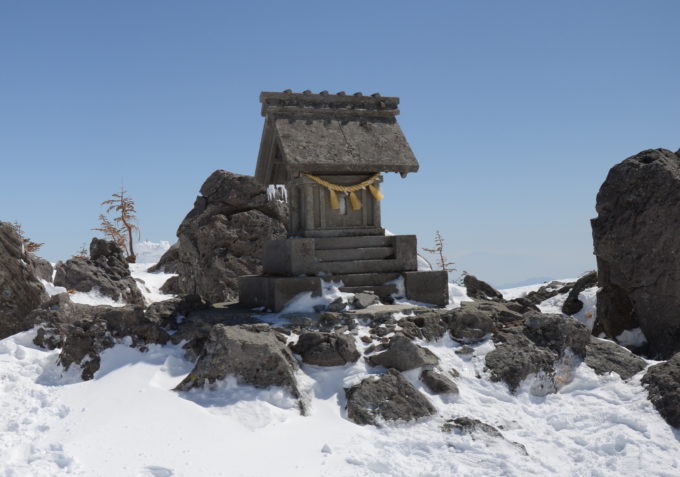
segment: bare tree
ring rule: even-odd
[[[136,231],[139,238],[139,228],[136,224],[136,212],[134,200],[128,195],[122,186],[120,192],[112,194],[112,198],[104,201],[101,205],[107,205],[106,214],[115,213],[112,222],[103,214],[100,215],[100,227],[93,229],[101,232],[126,250],[128,262],[134,263],[136,260],[133,243],[133,232]]]
[[[448,273],[457,270],[452,266],[456,264],[452,262],[448,262],[443,252],[444,246],[444,240],[439,231],[436,231],[435,238],[435,244],[434,248],[423,248],[423,250],[427,252],[437,256],[437,264],[440,268]]]
[[[21,225],[18,221],[14,221],[11,225],[14,230],[20,237],[22,241],[24,248],[26,252],[34,253],[38,251],[44,244],[35,242],[28,238],[23,230]]]

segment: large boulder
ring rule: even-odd
[[[144,305],[144,299],[130,273],[129,265],[125,259],[121,248],[113,242],[93,237],[90,247],[90,258],[75,257],[63,262],[57,262],[54,284],[72,290],[83,292],[97,290],[103,295],[111,298],[116,301],[122,301],[132,305]]]
[[[255,182],[253,177],[217,170],[207,179],[200,190],[201,195],[196,199],[194,206],[177,230],[178,244],[176,248],[172,247],[160,261],[164,270],[178,273],[178,278],[173,284],[173,291],[184,294],[197,294],[211,302],[235,301],[238,297],[238,276],[261,273],[261,254],[263,246],[269,240],[285,238],[288,209],[286,203],[276,200],[268,200],[265,188]]]
[[[166,344],[170,335],[158,325],[146,317],[143,308],[128,306],[123,307],[93,306],[73,303],[65,292],[52,297],[39,308],[34,311],[28,316],[33,323],[40,323],[34,341],[36,345],[50,349],[62,348],[57,362],[67,370],[73,365],[81,366],[81,379],[86,380],[92,379],[100,366],[100,355],[103,350],[110,348],[118,341],[129,337],[131,346],[144,350],[151,344]]]
[[[234,376],[240,384],[246,384],[259,388],[275,386],[285,389],[295,397],[300,397],[294,373],[297,368],[297,362],[278,334],[265,324],[227,326],[219,324],[212,327],[208,339],[194,368],[188,376],[175,389],[185,391],[224,379],[228,376]]]
[[[359,359],[360,355],[356,348],[354,337],[350,334],[345,334],[314,332],[302,333],[296,344],[291,347],[293,351],[301,356],[304,363],[320,366],[340,366],[350,362],[355,362]]]
[[[435,409],[425,396],[412,386],[398,371],[391,369],[388,373],[377,377],[368,377],[360,383],[345,390],[347,402],[347,414],[349,419],[360,425],[377,424],[380,419],[388,421],[402,420],[408,421],[429,416],[435,413]]]
[[[647,389],[649,399],[653,404],[661,415],[671,426],[680,429],[680,353],[678,353],[666,362],[651,366],[642,379],[642,383]]]
[[[29,254],[25,252],[21,238],[10,223],[0,222],[0,339],[31,328],[35,323],[26,316],[48,298],[44,288],[35,275],[35,270],[30,264]]]
[[[34,274],[36,278],[44,280],[48,282],[52,282],[54,269],[51,263],[47,260],[36,255],[32,253],[27,254],[29,264],[32,268]]]
[[[663,149],[644,151],[625,160],[611,169],[597,196],[597,217],[591,221],[600,290],[597,297],[597,319],[609,337],[616,338],[625,330],[640,327],[649,344],[649,352],[658,357],[667,358],[680,349],[680,316],[677,312],[680,307],[680,197],[680,154]]]
[[[370,366],[382,366],[386,368],[393,368],[399,371],[405,371],[424,366],[432,366],[437,365],[439,361],[436,355],[426,348],[417,345],[405,336],[394,336],[390,340],[386,351],[370,356],[368,359]]]
[[[607,374],[611,372],[617,373],[622,379],[627,380],[642,370],[647,366],[645,361],[631,352],[627,349],[613,342],[600,339],[592,336],[587,347],[587,352],[585,360],[586,365],[590,367],[599,375]]]

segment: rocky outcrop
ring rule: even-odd
[[[609,337],[615,338],[625,330],[640,327],[648,341],[650,353],[658,357],[667,358],[680,349],[680,318],[677,312],[680,307],[680,209],[680,155],[664,149],[645,150],[625,160],[611,169],[597,196],[597,217],[591,221],[600,290],[597,297],[597,318]]]
[[[611,372],[617,373],[622,379],[627,380],[642,370],[646,368],[646,362],[625,348],[612,342],[591,337],[590,342],[587,347],[587,352],[585,360],[586,365],[590,367],[599,375],[607,374]]]
[[[647,389],[649,399],[664,419],[673,427],[680,429],[680,353],[676,353],[673,357],[666,362],[651,366],[642,379],[642,383]]]
[[[302,334],[299,338],[296,344],[291,347],[293,351],[301,356],[304,363],[320,366],[340,366],[352,362],[356,362],[361,355],[356,348],[354,337],[348,334],[325,333],[319,332],[308,332]]]
[[[392,369],[386,374],[376,377],[370,377],[365,379],[359,384],[344,390],[347,401],[347,415],[349,419],[358,424],[363,425],[378,424],[378,420],[394,421],[399,420],[408,421],[429,416],[435,413],[435,409],[425,396],[417,390],[397,371]]]
[[[291,352],[284,344],[285,340],[266,324],[226,326],[219,324],[212,327],[206,343],[193,370],[175,389],[185,391],[224,379],[228,376],[234,376],[240,384],[246,384],[259,388],[267,388],[273,386],[284,388],[295,397],[300,396],[294,374],[297,364]]]
[[[477,302],[463,302],[459,308],[449,311],[442,315],[442,319],[446,322],[452,338],[463,343],[472,343],[480,341],[495,331],[496,331],[498,323],[508,322],[522,320],[522,315],[511,311],[504,305],[500,303],[488,301],[479,301]]]
[[[100,355],[103,350],[113,347],[116,341],[127,337],[131,338],[131,346],[143,350],[150,344],[165,344],[169,339],[167,332],[146,317],[141,307],[130,307],[92,306],[72,303],[68,294],[59,294],[52,297],[39,308],[33,311],[29,316],[32,322],[40,324],[33,342],[37,345],[49,349],[62,348],[57,362],[67,370],[74,364],[82,367],[81,376],[83,380],[92,379],[100,366]]]
[[[577,360],[585,357],[587,344],[589,343],[590,333],[589,329],[575,319],[558,315],[549,315],[532,312],[527,314],[524,322],[521,326],[511,327],[497,333],[492,337],[497,347],[485,356],[486,368],[490,371],[492,380],[506,382],[511,392],[515,392],[523,380],[531,374],[541,373],[547,377],[547,384],[541,388],[553,391],[563,383],[565,371],[577,365]],[[562,362],[558,373],[556,366],[558,362]]]
[[[417,338],[424,339],[428,341],[435,341],[443,337],[447,330],[447,324],[442,318],[440,313],[436,312],[429,312],[405,317],[399,320],[398,324],[401,328],[400,333],[412,339]]]
[[[368,359],[370,366],[382,366],[386,368],[393,368],[399,371],[405,371],[424,366],[433,366],[438,364],[439,360],[430,350],[417,345],[407,338],[403,336],[394,336],[389,341],[387,350],[369,357]]]
[[[172,271],[179,275],[173,285],[173,291],[184,294],[198,294],[212,303],[237,300],[238,294],[237,278],[242,275],[257,274],[261,272],[261,253],[264,243],[274,239],[285,238],[288,210],[285,202],[268,200],[266,190],[251,177],[218,170],[207,179],[200,190],[201,195],[196,199],[194,207],[186,216],[177,231],[178,241],[177,248],[172,248],[160,259],[165,271]]]
[[[179,242],[175,242],[161,257],[157,263],[149,268],[147,271],[151,273],[163,272],[166,273],[178,273],[179,261]]]
[[[48,298],[43,287],[34,274],[35,270],[30,264],[30,258],[23,248],[21,238],[10,223],[0,222],[0,339],[31,328],[35,323],[26,316]]]
[[[73,290],[81,292],[88,292],[96,289],[102,294],[116,301],[123,301],[132,305],[144,305],[143,297],[130,273],[129,266],[120,247],[112,241],[93,238],[90,247],[90,258],[75,257],[63,262],[57,262],[54,285],[64,287],[68,290]]]
[[[52,282],[54,269],[52,265],[49,261],[38,256],[32,253],[27,253],[27,260],[29,264],[33,269],[33,273],[36,278],[44,280],[48,282]]]
[[[466,288],[467,294],[471,299],[492,300],[502,300],[503,296],[500,292],[484,281],[478,279],[472,275],[464,275],[463,283]]]
[[[588,288],[593,287],[597,285],[597,271],[592,271],[587,273],[577,280],[571,289],[562,307],[562,312],[567,315],[573,315],[581,311],[584,305],[582,301],[579,298],[579,294]]]

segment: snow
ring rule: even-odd
[[[147,269],[155,263],[139,263],[130,264],[130,272],[143,296],[147,305],[156,302],[173,298],[174,295],[161,293],[160,289],[170,277],[176,276],[173,274],[160,272],[152,273],[147,272]]]
[[[158,262],[163,254],[170,248],[171,244],[167,241],[153,242],[146,240],[145,241],[139,242],[135,244],[135,254],[137,263],[143,263],[154,264]]]
[[[504,384],[491,382],[484,368],[484,356],[495,348],[491,339],[475,345],[472,356],[454,353],[461,345],[447,336],[434,343],[417,341],[440,357],[439,370],[446,373],[455,368],[461,375],[454,379],[460,390],[459,396],[433,396],[418,380],[420,370],[407,371],[404,376],[432,402],[438,414],[412,423],[384,423],[380,426],[359,426],[346,419],[344,389],[384,369],[369,367],[365,361],[328,368],[301,364],[297,379],[307,407],[307,415],[301,415],[293,398],[280,388],[261,389],[240,385],[231,377],[208,388],[179,393],[172,390],[190,371],[194,364],[186,360],[181,345],[151,346],[146,353],[130,348],[126,339],[101,354],[101,368],[92,381],[80,382],[76,365],[66,373],[56,363],[59,350],[47,351],[32,344],[34,329],[0,341],[0,475],[8,477],[39,476],[282,476],[409,476],[497,475],[614,476],[644,473],[657,476],[680,476],[680,432],[667,425],[649,402],[640,381],[643,372],[626,382],[614,374],[599,376],[582,363],[564,373],[563,385],[556,393],[542,394],[542,376],[530,376],[513,396]],[[502,438],[475,431],[470,435],[441,431],[448,418],[471,417],[499,428]],[[132,275],[145,280],[147,299],[154,297],[163,274],[147,274],[139,263]],[[468,298],[462,286],[450,284],[451,307]],[[368,346],[358,338],[368,333],[368,328],[359,325],[355,339],[360,352]],[[341,295],[336,284],[326,283],[326,300]],[[300,297],[299,307],[309,308],[311,297]],[[561,306],[558,300],[540,305],[547,308]],[[594,291],[585,290],[584,298],[594,297]],[[586,301],[584,314],[595,305]]]
[[[628,347],[640,347],[646,344],[647,340],[644,334],[640,328],[637,328],[629,330],[624,330],[621,334],[616,337],[617,342],[623,346]]]

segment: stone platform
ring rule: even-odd
[[[239,277],[240,303],[245,306],[262,307],[278,312],[295,296],[303,292],[311,292],[313,296],[320,296],[322,289],[322,281],[336,283],[341,282],[340,290],[349,293],[369,291],[383,299],[399,293],[408,299],[440,306],[448,305],[448,277],[445,271],[417,271],[416,237],[412,235],[395,236],[372,236],[317,238],[293,238],[271,241],[266,244],[263,256],[263,275]]]

